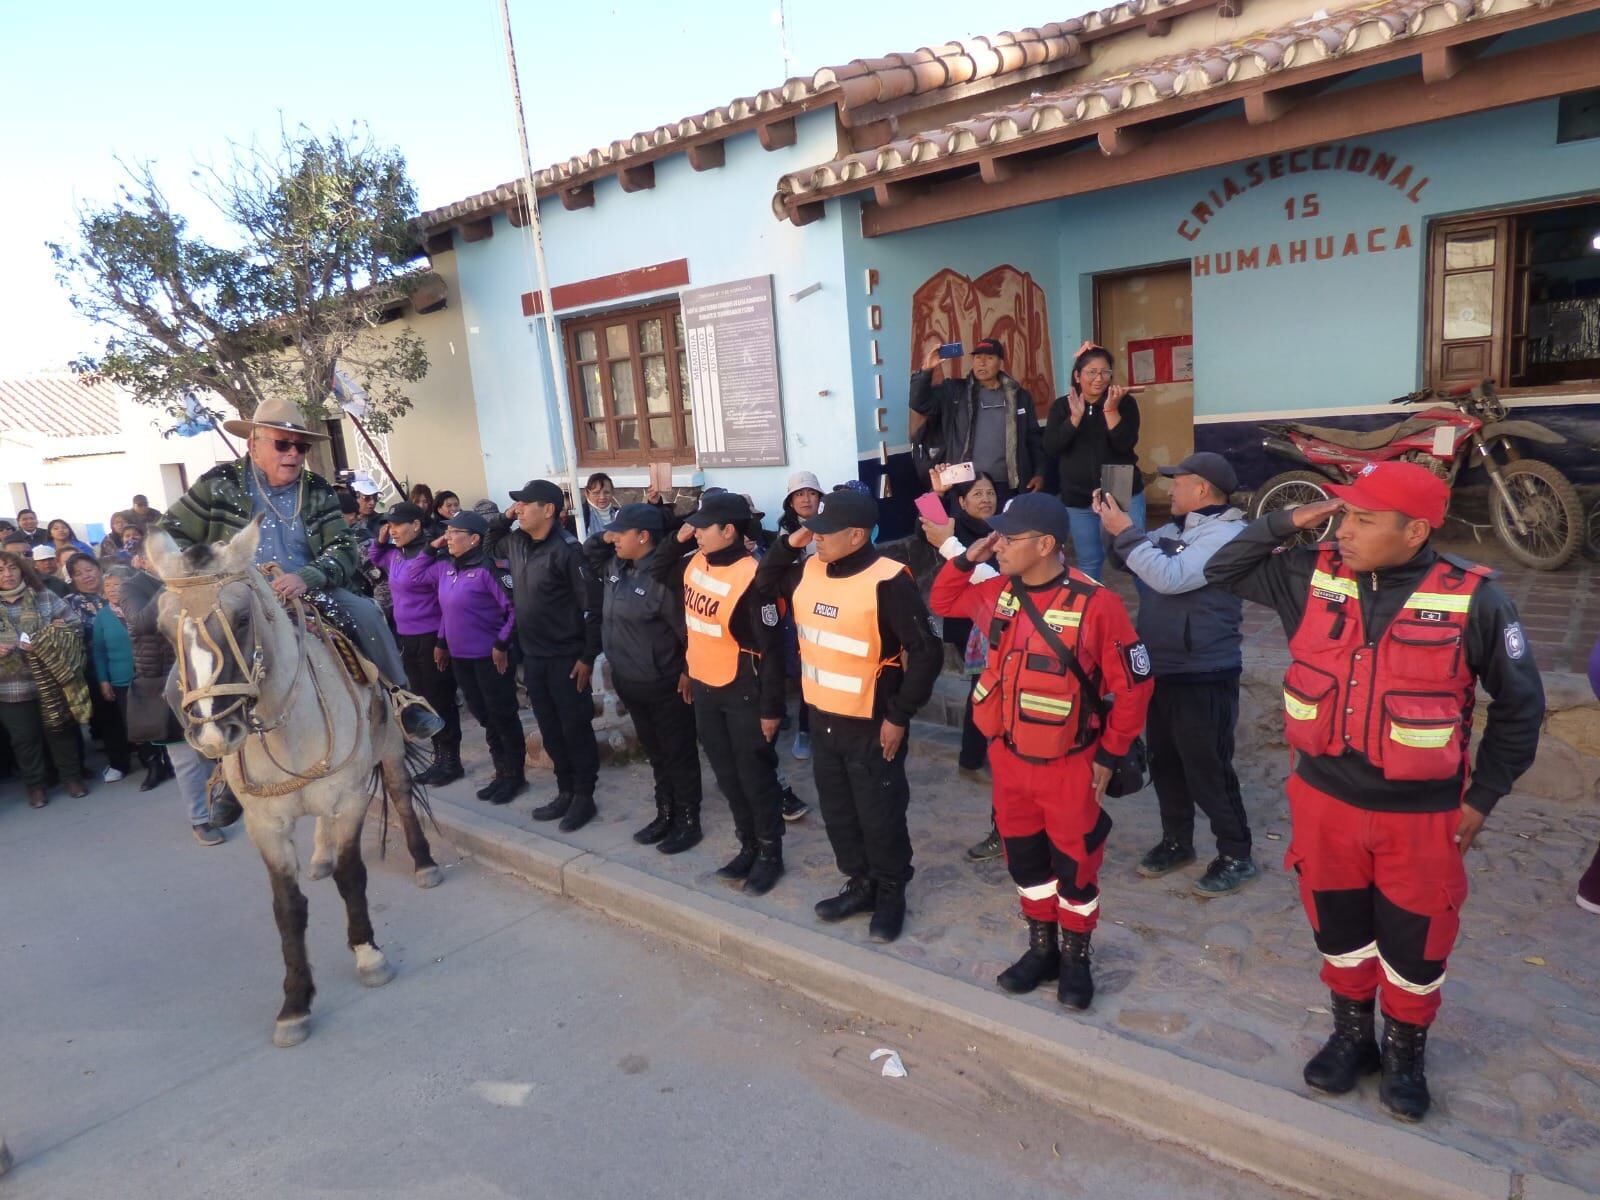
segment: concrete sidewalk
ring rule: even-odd
[[[987,829],[988,794],[957,779],[949,750],[923,738],[909,764],[918,873],[910,888],[907,934],[888,948],[866,942],[864,921],[822,927],[809,910],[840,884],[818,817],[790,826],[785,851],[789,874],[770,896],[751,901],[712,875],[734,848],[728,816],[707,769],[706,843],[671,859],[632,842],[630,833],[649,818],[649,769],[640,763],[605,768],[598,819],[571,836],[528,817],[554,790],[549,775],[533,771],[531,793],[502,809],[476,802],[468,779],[435,796],[438,821],[458,848],[616,917],[694,944],[838,1005],[890,1021],[958,1026],[1025,1076],[1077,1103],[1300,1189],[1332,1196],[1575,1196],[1600,1190],[1600,971],[1593,919],[1573,905],[1570,893],[1600,832],[1600,813],[1514,795],[1499,807],[1471,860],[1473,892],[1428,1057],[1436,1111],[1414,1130],[1384,1116],[1372,1082],[1346,1098],[1309,1098],[1298,1073],[1328,1029],[1327,999],[1295,889],[1280,866],[1288,835],[1281,753],[1241,753],[1241,770],[1264,878],[1234,897],[1201,902],[1187,889],[1204,864],[1159,881],[1140,880],[1132,866],[1159,834],[1152,792],[1111,802],[1114,820],[1102,882],[1105,900],[1096,946],[1098,994],[1088,1017],[1065,1016],[1049,994],[1016,999],[998,993],[992,978],[1023,947],[1024,931],[1003,863],[969,864],[961,852]],[[814,796],[808,766],[790,759],[785,737],[782,764],[802,797]],[[467,760],[473,776],[488,774],[476,728],[468,724]],[[1247,699],[1242,725],[1273,718]]]

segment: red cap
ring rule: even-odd
[[[1328,491],[1353,507],[1373,511],[1397,511],[1410,518],[1426,520],[1434,530],[1443,527],[1450,496],[1448,484],[1425,468],[1410,462],[1391,461],[1365,465],[1349,485],[1330,485]]]

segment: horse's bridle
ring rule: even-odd
[[[180,605],[175,643],[181,711],[189,727],[220,721],[240,712],[252,732],[265,732],[282,724],[282,713],[270,726],[262,722],[253,709],[260,697],[264,660],[257,623],[267,617],[255,588],[249,585],[248,572],[231,573],[182,577],[166,580],[167,587],[179,592],[204,586],[216,588],[216,596],[209,611],[198,617]],[[244,678],[240,683],[214,683],[194,689],[186,651],[188,639],[183,636],[187,626],[193,626],[196,638],[225,664],[230,656]],[[240,645],[221,601],[222,590],[230,583],[246,583],[251,612],[251,649],[248,655]],[[232,697],[226,707],[203,718],[190,711],[199,700]],[[211,635],[208,622],[211,616],[218,617],[227,650]],[[302,643],[297,659],[295,678],[289,691],[298,683],[305,655]]]
[[[350,748],[338,764],[329,764],[335,741],[332,719],[317,671],[309,672],[324,727],[325,749],[309,773],[296,771],[278,760],[265,736],[281,727],[291,707],[287,703],[271,722],[263,721],[254,708],[260,698],[265,665],[258,623],[269,618],[256,587],[251,585],[249,570],[256,570],[269,580],[275,572],[271,567],[255,567],[240,572],[172,578],[165,583],[177,592],[208,585],[217,589],[210,610],[198,618],[180,605],[175,641],[181,712],[190,729],[240,714],[270,762],[288,778],[278,784],[253,784],[246,774],[242,755],[237,759],[242,793],[254,796],[282,796],[343,769],[354,756],[359,740],[352,737]],[[230,654],[243,675],[243,682],[192,688],[184,634],[186,623],[194,625],[197,638],[224,663]],[[222,588],[235,582],[246,583],[251,607],[251,649],[248,655],[234,635],[231,622],[221,604]],[[298,595],[285,600],[292,622],[299,626],[294,676],[285,695],[293,697],[307,666],[306,639],[314,635],[328,645],[324,618],[318,617],[315,635],[307,633],[306,604]],[[221,697],[232,698],[224,710],[202,717],[190,711],[197,701]],[[354,683],[346,670],[337,670],[354,705],[360,704]],[[208,619],[217,615],[227,650],[209,632]]]

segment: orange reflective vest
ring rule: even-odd
[[[829,578],[825,564],[815,556],[807,559],[792,601],[798,637],[804,701],[820,711],[851,718],[870,718],[874,715],[875,683],[884,666],[903,664],[903,653],[883,659],[877,598],[878,585],[907,570],[903,564],[881,557],[856,574],[842,578]]]
[[[1386,779],[1403,781],[1450,780],[1465,770],[1476,679],[1465,662],[1464,638],[1473,593],[1492,572],[1484,566],[1459,566],[1440,558],[1375,642],[1365,632],[1357,577],[1344,566],[1334,545],[1323,545],[1320,550],[1306,611],[1289,645],[1292,659],[1283,687],[1286,741],[1302,754],[1336,756],[1353,751],[1381,770]]]
[[[974,724],[987,738],[1001,738],[1016,755],[1030,761],[1049,761],[1091,746],[1101,732],[1100,697],[1084,697],[1076,675],[1064,663],[1023,613],[1012,589],[1021,585],[1014,581],[999,593],[991,620],[987,663],[972,691]],[[1052,591],[1029,592],[1029,598],[1063,645],[1076,656],[1084,613],[1099,586],[1090,579],[1068,573]]]
[[[688,673],[692,679],[708,686],[724,686],[732,682],[737,674],[741,650],[754,653],[739,645],[730,628],[730,622],[740,600],[753,581],[757,568],[756,559],[747,555],[726,566],[711,566],[703,552],[697,552],[690,561],[684,577],[684,605],[687,636],[686,656]]]

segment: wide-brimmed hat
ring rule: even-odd
[[[225,421],[223,427],[227,432],[246,437],[256,427],[296,433],[318,440],[329,440],[329,434],[316,431],[306,426],[304,415],[293,402],[276,398],[272,398],[262,401],[251,418],[237,418]]]

